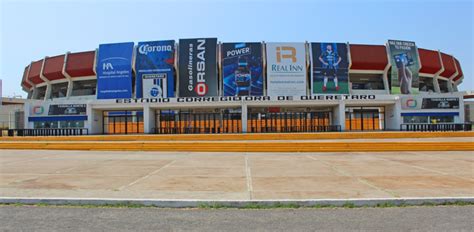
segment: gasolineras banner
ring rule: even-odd
[[[343,43],[311,43],[311,61],[312,65],[311,76],[311,84],[312,94],[349,94],[348,75],[348,65],[349,67],[347,44]]]
[[[174,97],[174,48],[175,40],[168,40],[166,41],[159,41],[139,42],[137,48],[135,67],[136,73],[136,98],[151,98]]]
[[[191,97],[214,96],[218,95],[217,59],[216,49],[217,49],[217,38],[200,38],[196,39],[179,39],[179,97]]]
[[[420,67],[417,48],[414,42],[407,41],[389,40],[388,42],[389,58],[392,66],[391,71],[391,94],[414,94],[419,93],[419,71]]]
[[[223,96],[259,96],[263,95],[263,71],[262,48],[262,43],[222,43],[221,62],[222,62],[223,90]]]
[[[305,43],[266,43],[267,69],[267,95],[272,96],[301,96],[306,95],[306,75],[307,71],[306,66]]]

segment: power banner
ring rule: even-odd
[[[218,95],[217,59],[216,49],[217,47],[217,38],[202,38],[198,39],[179,39],[179,97],[193,97],[214,96]]]
[[[263,70],[262,47],[262,43],[223,43],[221,55],[223,80],[223,96],[263,96]]]
[[[267,95],[272,96],[301,96],[306,95],[306,74],[307,72],[306,65],[305,43],[266,43],[267,69]]]
[[[150,98],[173,97],[174,93],[174,48],[175,40],[168,40],[166,41],[161,41],[139,42],[137,49],[135,66],[136,74],[136,98]]]
[[[106,44],[101,44],[99,47],[97,66],[96,68],[97,72],[97,99],[106,99],[129,98],[132,96],[132,58],[134,43],[130,42],[128,43]]]
[[[392,66],[391,70],[391,94],[415,94],[419,93],[419,71],[420,67],[417,48],[414,42],[405,41],[389,40],[388,42],[389,58]]]
[[[311,43],[311,49],[310,47],[312,69],[311,72],[311,89],[312,94],[349,94],[348,73],[348,68],[349,68],[347,44],[343,43]]]

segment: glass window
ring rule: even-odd
[[[352,89],[357,90],[382,90],[384,89],[383,76],[382,74],[350,74],[350,81],[352,84]]]
[[[73,89],[71,95],[72,96],[78,96],[95,95],[96,93],[96,88],[97,80],[87,80],[85,81],[74,81],[73,84]]]
[[[431,116],[430,118],[430,122],[433,123],[453,123],[454,121],[454,116]]]
[[[433,92],[435,91],[434,87],[433,78],[429,77],[426,77],[420,76],[419,83],[419,90],[425,92]]]
[[[448,86],[448,82],[445,80],[443,80],[439,79],[438,81],[440,89],[440,92],[444,93],[449,92]]]
[[[59,98],[66,97],[67,94],[68,82],[64,82],[66,83],[60,83],[51,85],[52,91],[51,89],[51,94],[50,98],[52,99],[55,98]]]
[[[42,86],[44,87],[38,87],[36,90],[35,96],[34,99],[36,99],[40,100],[44,99],[46,92],[46,86]]]
[[[420,123],[428,123],[428,116],[404,116],[403,119],[403,123],[411,123],[415,124]]]

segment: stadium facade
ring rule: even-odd
[[[451,125],[464,123],[464,108],[463,97],[467,93],[458,91],[457,86],[462,83],[464,77],[459,61],[454,57],[437,50],[418,48],[414,42],[390,40],[384,45],[369,45],[342,43],[314,43],[310,42],[290,43],[221,43],[215,38],[189,39],[104,44],[95,50],[62,54],[34,61],[25,67],[21,85],[28,94],[28,100],[24,107],[24,128],[86,128],[90,134],[153,133],[252,133],[275,132],[309,132],[363,130],[403,130],[409,128],[423,128],[428,125]]]

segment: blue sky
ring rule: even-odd
[[[473,0],[467,0],[416,0],[386,1],[381,0],[357,1],[311,1],[297,0],[255,1],[241,0],[159,1],[131,0],[127,1],[53,0],[47,1],[29,0],[1,0],[0,77],[3,81],[3,96],[11,96],[15,94],[27,95],[21,90],[20,81],[24,67],[33,60],[64,53],[68,51],[75,52],[95,49],[101,43],[173,39],[199,37],[216,37],[223,42],[252,41],[291,42],[306,41],[314,42],[325,41],[345,42],[367,44],[383,44],[389,39],[395,39],[415,41],[420,48],[439,49],[458,58],[461,63],[465,77],[461,90],[474,90],[473,63],[474,50],[473,41]]]

